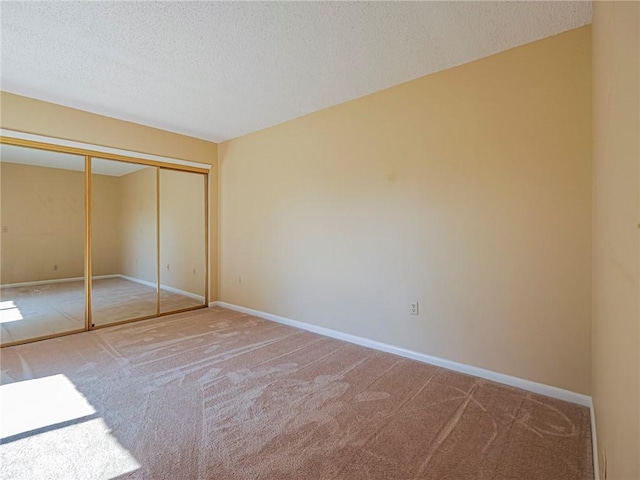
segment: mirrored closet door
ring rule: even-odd
[[[150,155],[130,156],[125,151],[67,141],[59,145],[32,139],[38,135],[14,133],[19,137],[8,137],[0,136],[0,221],[2,228],[0,243],[0,346],[7,346],[145,319],[206,306],[208,283],[207,168],[194,163]]]
[[[0,249],[0,343],[7,344],[85,330],[85,240],[86,236],[85,213],[85,156],[5,144],[0,144],[0,217],[2,227]]]
[[[158,314],[158,299],[157,222],[158,212],[157,167],[97,158],[91,158],[91,263],[92,279],[91,298],[92,326],[95,327],[137,319],[153,317]]]
[[[164,313],[181,310],[195,306],[204,305],[207,284],[206,255],[206,246],[205,175],[161,168],[159,176],[160,236],[160,311]]]

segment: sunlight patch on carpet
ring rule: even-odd
[[[140,464],[118,441],[104,420],[97,415],[96,411],[67,376],[60,374],[12,383],[0,386],[0,447],[4,478],[19,479],[38,478],[39,472],[47,472],[53,478],[86,478],[105,479],[112,478],[140,469]]]
[[[24,318],[20,310],[16,304],[12,301],[0,301],[0,323],[8,323],[16,321],[23,320]]]

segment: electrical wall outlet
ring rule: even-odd
[[[410,314],[413,315],[419,315],[419,303],[417,302],[411,302],[410,307]]]

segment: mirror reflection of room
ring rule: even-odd
[[[93,158],[91,165],[91,205],[92,257],[92,323],[96,326],[157,315],[157,167],[117,161]]]
[[[84,259],[85,231],[84,184],[85,158],[82,156],[10,145],[0,144],[1,207],[0,212],[2,229],[0,249],[0,340],[2,344],[80,330],[85,328]]]
[[[92,323],[97,326],[153,316],[160,312],[171,312],[204,304],[205,273],[204,194],[204,175],[166,170],[155,167],[110,160],[93,158],[92,163]],[[158,296],[158,219],[160,223],[160,292]]]
[[[205,299],[206,280],[205,209],[205,176],[201,174],[165,169],[160,169],[160,280],[161,286],[160,311],[163,313],[191,307],[203,304]]]
[[[90,206],[91,218],[89,229],[85,220],[85,156],[4,144],[0,144],[1,207],[0,340],[2,345],[50,336],[86,330],[85,253],[87,232],[91,232],[91,327],[109,325],[205,305],[206,265],[205,175],[128,162],[91,158]]]

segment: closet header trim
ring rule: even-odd
[[[20,142],[11,142],[11,139],[20,140],[24,141],[25,146],[29,143],[34,143],[48,145],[53,147],[57,147],[56,150],[65,150],[71,153],[76,153],[84,155],[89,155],[93,157],[102,157],[126,161],[128,160],[133,161],[144,160],[169,166],[174,165],[179,166],[190,167],[193,169],[209,170],[213,167],[207,164],[179,159],[132,151],[92,144],[73,141],[23,132],[5,129],[0,129],[0,141],[7,143],[22,143]]]

